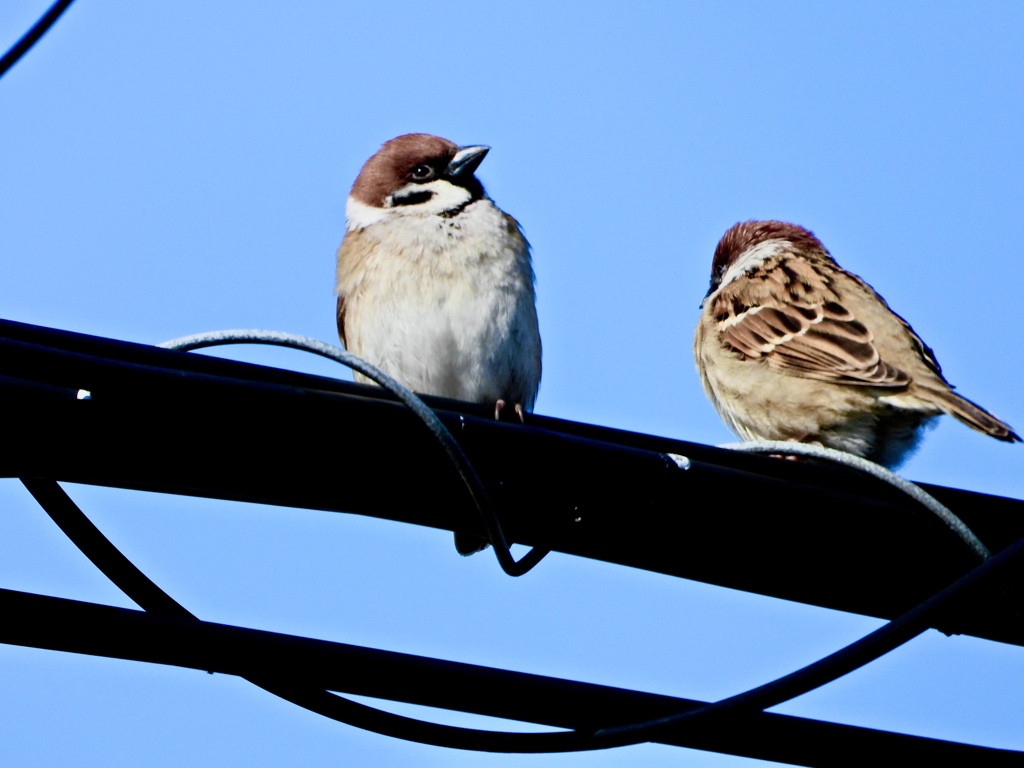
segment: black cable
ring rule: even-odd
[[[941,607],[961,591],[965,576],[933,597],[875,631],[820,660],[764,685],[697,709],[642,722],[602,729],[593,735],[607,746],[632,744],[647,740],[645,736],[684,722],[693,722],[703,718],[718,717],[729,711],[759,711],[796,697],[835,680],[891,651],[928,629],[933,605]],[[349,366],[359,368],[338,354],[351,354],[319,342],[276,332],[226,331],[187,337],[161,345],[185,350],[222,344],[253,343],[275,344],[301,349],[332,358]],[[980,558],[989,558],[988,550],[965,525],[942,505],[915,487],[911,490],[897,485],[945,521]],[[465,480],[486,524],[492,521],[498,532],[491,541],[505,543],[497,518],[485,496],[482,504],[474,491],[481,485]],[[405,401],[407,393],[393,390],[385,374],[374,369],[370,377]],[[437,433],[420,411],[433,412],[413,395],[414,402],[405,403]],[[515,565],[532,567],[535,551],[531,552]],[[437,435],[446,449],[455,440],[446,440]],[[574,736],[578,734],[542,734],[541,736]],[[759,447],[779,450],[779,446],[767,445]],[[857,465],[860,470],[878,476],[868,469]],[[502,558],[496,544],[495,549],[500,563]],[[882,477],[886,482],[893,483],[893,478]],[[475,472],[469,464],[469,470],[475,479]],[[461,463],[452,455],[457,467]],[[364,366],[373,367],[356,358]],[[789,451],[792,445],[781,446]]]
[[[321,689],[307,689],[253,675],[246,678],[270,692],[327,717],[390,736],[446,747],[503,752],[564,752],[620,746],[649,740],[651,734],[678,727],[690,728],[704,718],[719,718],[728,713],[740,716],[778,704],[834,680],[866,664],[921,633],[948,604],[1017,557],[1024,548],[1022,539],[917,607],[865,637],[819,661],[765,685],[715,703],[649,721],[598,729],[592,733],[569,731],[529,734],[483,731],[441,725],[410,719],[353,702]],[[101,570],[146,610],[169,612],[178,615],[192,615],[147,578],[101,534],[53,480],[24,479],[26,486],[66,533]],[[433,419],[434,413],[420,403]],[[419,399],[411,395],[414,405]]]
[[[686,722],[733,713],[761,711],[797,697],[831,682],[865,665],[905,643],[929,629],[936,615],[977,585],[993,578],[996,573],[1020,557],[1024,551],[1023,538],[988,559],[944,589],[902,615],[847,646],[813,663],[764,685],[702,707],[644,722],[602,729],[594,733],[598,738],[607,739],[610,747],[646,741],[651,735]]]
[[[0,78],[24,56],[33,46],[50,28],[71,4],[74,0],[57,0],[44,14],[31,29],[22,36],[0,59]]]
[[[614,746],[597,742],[588,734],[578,731],[523,733],[483,730],[444,725],[407,717],[371,707],[323,690],[313,692],[306,689],[296,690],[294,698],[287,686],[275,684],[272,688],[264,688],[277,696],[330,719],[389,737],[435,746],[473,751],[500,753],[535,754],[592,751]]]
[[[606,748],[644,742],[653,734],[706,718],[764,710],[823,686],[895,649],[928,629],[933,616],[948,604],[993,575],[1024,552],[1024,538],[993,557],[929,599],[875,631],[820,660],[769,683],[700,708],[644,722],[601,729],[591,736],[577,732],[526,734],[476,730],[436,724],[400,716],[354,702],[321,689],[308,689],[246,675],[246,679],[267,691],[327,717],[382,734],[439,746],[501,752],[556,752]],[[155,613],[198,619],[165,592],[125,557],[91,522],[55,481],[23,478],[22,482],[59,527],[114,584],[144,609]],[[469,480],[449,445],[454,444],[461,458],[468,462],[445,428],[440,425],[449,440],[440,439],[463,477],[481,513],[502,568],[512,576],[527,572],[548,552],[535,548],[518,562],[513,561],[503,534],[475,471]],[[0,59],[0,78],[14,66],[56,22],[74,0],[58,0]],[[252,338],[243,340],[224,339],[200,345],[251,343],[274,344],[323,353],[293,342]],[[382,384],[413,409],[436,435],[436,429],[401,392]],[[417,404],[428,410],[413,394]]]
[[[30,648],[202,670],[240,677],[257,668],[263,676],[327,689],[526,722],[545,723],[554,728],[591,731],[604,725],[701,706],[704,702],[394,652],[248,628],[158,615],[142,611],[0,589],[0,642]],[[759,713],[700,724],[700,729],[680,728],[658,737],[659,743],[817,768],[861,768],[884,755],[892,765],[920,765],[1021,766],[1024,753],[1014,751],[772,713]]]
[[[981,582],[986,581],[1024,552],[1023,538],[957,580],[953,584],[888,624],[825,658],[763,686],[697,709],[645,722],[601,729],[591,734],[576,731],[527,734],[475,730],[420,721],[368,707],[323,690],[300,688],[254,676],[245,678],[273,694],[332,719],[389,736],[438,746],[496,752],[563,752],[609,748],[648,741],[652,734],[683,725],[690,727],[703,718],[721,717],[730,712],[745,713],[776,705],[832,681],[876,659],[926,630],[936,614]],[[60,528],[98,568],[143,609],[196,618],[148,578],[106,539],[55,481],[23,477],[22,482]]]
[[[302,687],[260,677],[257,673],[243,678],[267,692],[328,718],[388,736],[438,746],[471,750],[510,753],[560,752],[602,748],[588,746],[589,736],[575,732],[556,732],[525,734],[462,728],[416,720],[370,707],[321,689]],[[41,478],[21,478],[22,482],[43,509],[84,555],[116,586],[145,611],[195,620],[199,619],[158,586],[114,546],[55,481]]]

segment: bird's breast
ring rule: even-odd
[[[395,226],[379,224],[360,232],[359,250],[343,247],[339,256],[338,289],[345,302],[345,334],[350,350],[378,365],[416,391],[481,402],[507,397],[532,402],[539,379],[540,344],[534,305],[533,277],[527,242],[492,203],[481,207],[478,202],[456,217],[427,216],[410,226],[409,216]],[[533,391],[512,392],[515,388]]]

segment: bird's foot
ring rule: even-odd
[[[788,454],[769,454],[769,456],[795,462],[802,462],[810,460],[811,457],[802,455]],[[813,439],[808,439],[810,435],[805,435],[798,439],[794,438],[791,442],[807,445],[825,447],[821,441]]]
[[[495,403],[494,415],[496,420],[501,420],[501,415],[507,405],[506,401],[502,399],[498,399]],[[514,406],[514,411],[519,419],[520,423],[525,423],[525,410],[522,404],[517,402]]]

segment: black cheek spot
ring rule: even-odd
[[[434,192],[427,190],[409,193],[401,197],[393,197],[393,205],[398,206],[414,205],[428,202],[434,196]]]

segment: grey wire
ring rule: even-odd
[[[991,557],[990,551],[959,517],[933,497],[914,484],[882,466],[856,455],[822,446],[788,441],[751,441],[721,445],[719,447],[742,452],[797,455],[823,459],[859,470],[885,482],[905,493],[941,519],[983,561]]]
[[[395,396],[419,418],[441,444],[466,486],[481,516],[500,567],[510,576],[520,576],[528,571],[550,551],[535,547],[518,561],[513,558],[497,517],[483,484],[461,447],[431,408],[409,389],[370,363],[346,350],[311,338],[283,332],[252,329],[233,329],[189,335],[161,343],[159,347],[180,351],[190,351],[208,347],[237,344],[259,344],[285,347],[310,352],[340,363],[364,375]]]

